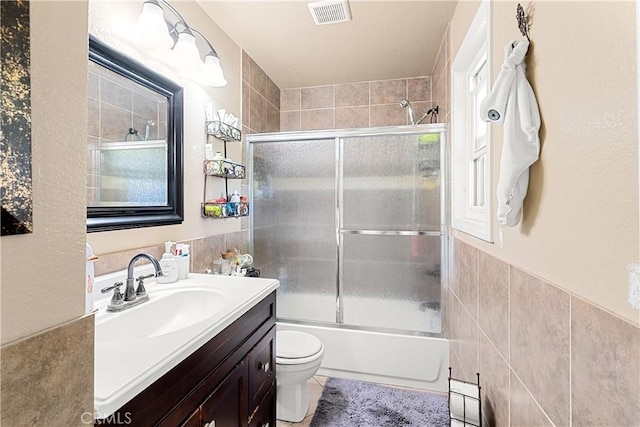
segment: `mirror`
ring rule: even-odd
[[[89,36],[88,96],[87,232],[115,230],[182,223],[183,219],[183,90],[181,86],[149,69],[144,65],[116,51],[93,36]]]

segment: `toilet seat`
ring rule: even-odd
[[[288,365],[301,364],[312,362],[322,356],[324,348],[322,343],[314,336],[307,333],[296,331],[276,331],[276,364]]]

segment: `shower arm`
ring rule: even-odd
[[[435,116],[437,119],[437,115],[439,112],[439,106],[433,107],[435,108],[430,109],[420,117],[420,119],[414,124],[421,124],[424,119],[429,115],[431,114],[433,115],[432,118]],[[435,122],[432,120],[431,123]]]

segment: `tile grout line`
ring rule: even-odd
[[[547,419],[551,424],[552,426],[556,427],[556,425],[547,414],[540,404],[522,380],[515,371],[511,368],[510,370],[513,374],[518,380],[521,384],[529,396]]]
[[[572,404],[573,406],[572,397],[572,308],[573,298],[571,294],[569,296],[569,356],[569,416],[569,427],[573,426],[572,412]]]

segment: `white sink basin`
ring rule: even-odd
[[[206,322],[217,314],[228,303],[230,298],[229,291],[222,291],[215,289],[199,287],[182,288],[176,288],[168,290],[161,290],[153,293],[148,301],[130,309],[117,313],[106,313],[96,319],[95,342],[103,344],[123,342],[151,338],[180,331],[188,328],[207,327]]]
[[[191,273],[188,279],[169,284],[145,283],[149,297],[148,301],[124,311],[115,313],[106,312],[107,299],[98,304],[95,322],[95,382],[94,399],[96,418],[106,418],[186,358],[276,289],[280,283],[274,279],[217,276]]]

